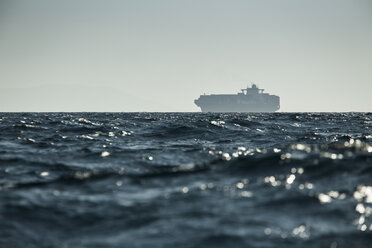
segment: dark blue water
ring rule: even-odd
[[[169,113],[0,113],[0,247],[221,247],[371,247],[372,241],[372,113],[321,114],[317,113],[231,114]]]

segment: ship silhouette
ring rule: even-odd
[[[202,95],[197,99],[193,102],[199,107],[200,107],[202,112],[274,112],[280,109],[280,100],[279,96],[271,95],[267,93],[263,93],[264,89],[259,89],[256,84],[252,84],[252,86],[245,89],[241,89],[242,92],[235,94],[220,94]]]

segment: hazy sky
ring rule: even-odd
[[[281,111],[372,111],[372,0],[155,0],[112,1],[84,0],[0,0],[0,111],[200,111],[193,102],[201,93],[235,93],[252,81],[269,92],[281,96]]]

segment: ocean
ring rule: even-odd
[[[209,247],[372,247],[372,113],[238,113],[217,114],[207,113],[0,113],[0,248],[37,247],[185,247],[190,248]]]

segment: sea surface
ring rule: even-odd
[[[189,248],[210,247],[372,247],[372,113],[250,113],[239,114],[166,113],[0,113],[0,248],[37,247],[185,247]]]

